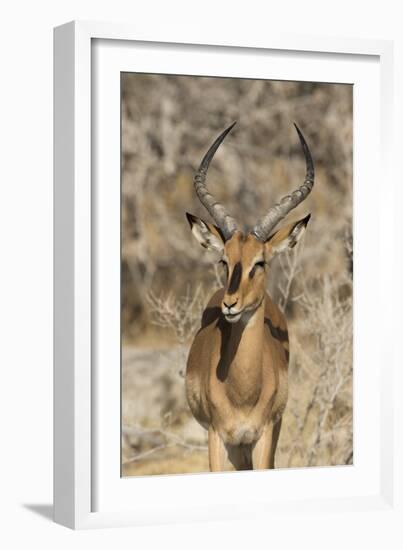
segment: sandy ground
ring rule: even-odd
[[[122,361],[122,476],[157,475],[208,471],[207,432],[194,419],[189,410],[185,395],[185,381],[182,373],[185,350],[177,346],[156,349],[157,343],[151,348],[129,346],[123,348]],[[294,335],[289,372],[289,395],[276,455],[276,468],[341,465],[352,463],[352,393],[351,378],[338,378],[342,382],[330,405],[320,396],[328,394],[326,388],[333,392],[338,366],[332,371],[308,362],[309,352],[315,348],[313,343],[304,342],[305,357],[297,342],[303,339],[304,332],[298,337],[298,326],[291,331]]]
[[[206,432],[191,416],[187,406],[184,389],[184,379],[179,373],[178,360],[180,349],[164,349],[158,350],[129,347],[123,349],[122,386],[122,472],[124,476],[180,473],[208,471],[208,465]]]

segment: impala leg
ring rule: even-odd
[[[262,434],[260,438],[256,443],[252,451],[252,462],[254,470],[259,469],[268,469],[273,467],[271,464],[271,456],[273,433],[273,423],[271,422],[264,427]]]
[[[281,428],[282,419],[280,416],[280,418],[273,427],[273,431],[272,442],[270,460],[270,468],[273,469],[275,468],[275,455]]]
[[[226,449],[224,443],[216,430],[210,425],[208,433],[208,443],[209,459],[210,471],[224,471],[225,467],[225,463],[227,454]]]

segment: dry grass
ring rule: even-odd
[[[288,405],[286,409],[277,457],[277,465],[280,467],[352,464],[352,293],[351,280],[347,278],[342,281],[324,276],[308,285],[304,283],[297,285],[299,294],[295,300],[302,313],[291,322],[289,328],[291,336],[291,358],[289,374],[290,386]]]
[[[123,475],[138,475],[205,471],[207,467],[206,434],[192,418],[185,399],[183,374],[190,340],[198,327],[202,309],[211,294],[221,284],[214,254],[204,252],[191,237],[184,214],[185,210],[207,217],[194,195],[192,184],[193,171],[212,138],[235,118],[239,120],[238,128],[219,151],[211,168],[211,187],[236,218],[250,226],[280,196],[297,186],[304,174],[303,160],[292,124],[295,120],[304,132],[314,155],[317,175],[314,191],[290,218],[295,219],[309,211],[313,214],[303,245],[272,263],[267,288],[287,316],[291,341],[290,392],[277,454],[277,467],[347,464],[352,462],[352,180],[352,92],[350,86],[143,75],[125,75],[122,82],[123,98],[122,140],[123,152],[122,250],[123,318]]]

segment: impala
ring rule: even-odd
[[[224,471],[230,462],[236,470],[274,468],[275,453],[288,394],[288,374],[289,344],[286,320],[265,289],[269,261],[273,256],[296,245],[305,231],[310,215],[273,232],[278,223],[310,194],[314,181],[314,165],[308,146],[299,128],[295,125],[304,154],[306,165],[306,176],[301,186],[291,194],[284,197],[268,211],[248,234],[239,230],[235,221],[207,189],[206,178],[209,165],[218,148],[233,127],[235,122],[217,138],[204,157],[194,179],[195,192],[216,224],[211,224],[191,214],[186,214],[194,236],[203,247],[218,251],[227,274],[226,285],[212,296],[202,316],[201,327],[194,339],[188,357],[186,373],[186,391],[188,403],[195,418],[207,431],[210,471]]]

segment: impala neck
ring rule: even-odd
[[[222,335],[220,360],[217,369],[217,376],[221,381],[226,383],[226,388],[229,398],[238,404],[254,405],[259,395],[261,385],[264,324],[264,302],[246,319],[241,319],[237,324],[231,324],[224,321],[220,322],[220,328]]]

